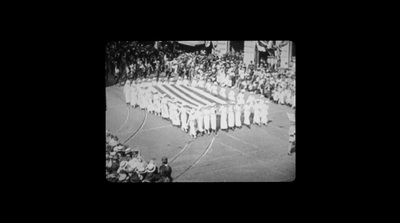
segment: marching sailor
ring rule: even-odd
[[[189,85],[189,81],[186,75],[185,77],[184,75],[184,79],[182,83],[184,86],[188,86]]]
[[[211,107],[207,105],[203,110],[204,119],[203,117],[204,123],[204,127],[205,131],[209,136],[210,134],[210,111],[209,107]]]
[[[248,102],[243,106],[244,116],[244,120],[243,124],[247,126],[250,130],[250,119],[251,109],[250,102]]]
[[[211,94],[212,86],[213,86],[211,80],[212,79],[207,79],[207,83],[206,83],[205,87],[208,93],[209,91]]]
[[[257,125],[261,126],[260,122],[261,116],[261,108],[260,99],[257,99],[255,100],[256,102],[253,107],[254,111],[253,123],[257,124]]]
[[[146,90],[145,97],[146,102],[147,100],[147,110],[149,113],[153,113],[154,111],[152,99],[152,94],[151,89],[149,86]],[[148,84],[151,84],[149,81]]]
[[[230,103],[229,102],[228,109],[228,123],[229,129],[230,129],[234,130],[235,124],[235,116],[233,108],[233,105]]]
[[[247,99],[246,101],[246,105],[248,102],[251,107],[253,105],[255,100],[254,95],[253,97],[254,92],[250,92],[250,94]]]
[[[263,125],[267,125],[268,123],[268,117],[267,117],[268,115],[269,103],[268,99],[264,99],[266,100],[262,100],[261,107],[261,122]]]
[[[295,116],[296,115],[287,113],[287,115],[290,121],[291,125],[289,129],[289,142],[288,155],[292,155],[293,152],[295,152],[295,143],[296,145],[295,136]]]
[[[161,101],[161,110],[162,118],[168,120],[169,118],[169,117],[168,100],[166,96],[166,94],[162,94]]]
[[[188,113],[189,115],[188,121],[189,125],[189,133],[192,137],[192,138],[196,139],[196,134],[197,136],[195,126],[196,117],[195,119],[195,113],[191,108]]]
[[[222,84],[222,86],[219,93],[220,96],[226,99],[226,93],[225,84]]]
[[[218,95],[217,88],[218,90],[218,86],[217,82],[214,82],[214,83],[211,89],[211,93],[214,95]]]
[[[185,132],[189,131],[188,130],[188,123],[187,110],[186,106],[188,105],[184,105],[180,107],[180,112],[181,116],[180,114],[181,124],[181,129]]]
[[[203,88],[204,88],[205,84],[204,77],[201,77],[199,82],[198,83],[198,87]]]
[[[227,107],[223,105],[221,105],[219,111],[219,112],[221,115],[220,125],[221,129],[227,131],[228,126],[227,125]]]
[[[197,130],[203,135],[204,135],[203,122],[203,111],[202,106],[199,106],[196,111],[195,113],[197,124]]]
[[[228,98],[230,102],[231,103],[235,104],[236,102],[235,94],[234,89],[234,87],[230,87],[230,90],[228,94]]]
[[[129,106],[130,104],[130,84],[131,86],[130,80],[126,80],[125,83],[123,90],[125,97],[126,104]]]
[[[154,111],[157,116],[160,116],[161,112],[160,94],[159,96],[158,91],[154,90],[153,93],[153,105]]]
[[[178,77],[178,79],[176,83],[176,85],[182,85],[183,81],[182,82],[182,77]]]
[[[241,89],[239,95],[238,93],[236,100],[237,98],[237,103],[243,105],[245,104],[244,95],[245,90],[243,89]]]
[[[241,112],[242,108],[241,107],[241,103],[237,103],[234,108],[235,114],[235,126],[239,128],[240,130],[241,126]]]
[[[217,131],[217,125],[216,110],[215,103],[212,103],[209,109],[210,119],[212,132],[213,131],[216,135]]]
[[[136,108],[137,102],[137,96],[138,92],[137,85],[137,81],[132,81],[130,92],[131,93],[130,98],[131,101],[130,102],[131,107]]]

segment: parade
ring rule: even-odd
[[[277,65],[277,60],[261,59],[255,65],[252,60],[249,64],[244,63],[244,52],[228,52],[222,55],[212,52],[206,52],[205,48],[191,52],[187,52],[176,49],[176,43],[161,43],[156,40],[154,45],[132,41],[111,43],[106,46],[106,81],[110,75],[115,78],[114,86],[121,86],[125,104],[131,111],[141,111],[156,118],[153,120],[168,121],[172,127],[178,129],[195,141],[204,137],[215,137],[219,135],[221,130],[226,133],[242,131],[243,127],[250,130],[254,128],[268,127],[271,121],[270,114],[270,106],[274,104],[292,109],[296,109],[296,77],[294,68],[282,69]],[[107,129],[106,153],[107,179],[113,182],[173,182],[167,156],[162,158],[163,165],[168,165],[169,171],[160,172],[153,158],[146,162],[138,150],[133,150],[128,146],[118,142],[117,137],[113,135]],[[289,149],[286,154],[292,155],[295,151],[295,127],[294,114],[286,113],[291,125],[289,131]]]

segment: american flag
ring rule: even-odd
[[[188,86],[184,85],[179,85],[175,83],[170,84],[166,84],[151,86],[157,91],[161,94],[165,94],[167,98],[171,99],[173,97],[182,105],[186,105],[190,109],[196,109],[199,107],[201,107],[214,104],[218,106],[221,105],[226,105],[230,103],[229,99],[223,97],[219,95],[215,95],[210,92],[205,88]],[[232,89],[235,93],[235,101],[238,94],[240,90],[236,88]],[[246,101],[250,94],[249,92],[244,92],[244,98]],[[226,88],[225,92],[227,97],[231,90],[230,88]],[[222,87],[218,86],[217,91],[218,93]],[[259,98],[259,95],[254,95],[253,94],[254,98]]]

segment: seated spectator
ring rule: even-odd
[[[158,181],[158,167],[157,167],[154,162],[155,160],[154,158],[150,160],[146,167],[146,176],[143,182],[156,182],[157,179]]]
[[[132,172],[129,180],[131,183],[140,183],[142,182],[137,173],[138,172]]]
[[[111,147],[115,147],[118,143],[118,138],[115,136],[111,136],[111,138],[109,142],[109,144]]]

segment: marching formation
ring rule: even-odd
[[[235,87],[226,88],[225,85],[219,86],[217,82],[212,83],[196,78],[192,82],[185,78],[180,78],[176,81],[172,78],[164,78],[157,82],[155,78],[151,79],[147,79],[127,80],[123,89],[127,106],[140,109],[170,121],[172,125],[178,127],[195,139],[199,136],[208,135],[212,133],[217,134],[219,130],[227,131],[232,130],[239,129],[244,125],[251,129],[251,123],[259,126],[268,124],[268,118],[269,100],[261,95],[256,96],[251,91],[245,101],[245,90],[235,91]],[[194,89],[192,91],[202,91],[217,98],[222,103],[208,103],[203,106],[195,106],[166,93],[161,93],[156,89],[167,88],[172,88],[172,85],[182,88]],[[186,97],[198,97],[197,95],[189,95]],[[229,90],[228,97],[225,94]],[[216,91],[220,88],[219,92]]]

